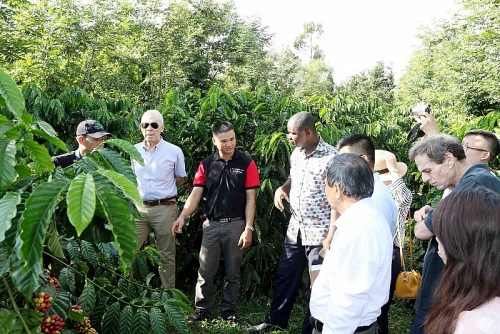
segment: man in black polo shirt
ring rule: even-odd
[[[251,245],[252,239],[253,223],[255,212],[255,200],[256,190],[260,185],[257,167],[252,159],[235,149],[236,145],[236,139],[233,125],[228,122],[213,124],[212,130],[213,134],[212,141],[218,150],[200,163],[194,179],[194,187],[184,206],[183,210],[173,225],[172,233],[182,233],[182,228],[187,217],[194,212],[205,191],[206,201],[205,211],[207,218],[203,225],[203,238],[199,258],[200,264],[195,294],[196,313],[188,318],[188,323],[205,319],[211,311],[213,300],[213,279],[218,270],[221,251],[225,262],[225,281],[222,301],[220,307],[224,320],[235,321],[235,310],[240,282],[240,268],[242,261],[243,250]]]
[[[103,143],[106,136],[110,135],[99,122],[92,120],[85,120],[78,125],[76,133],[77,137],[76,138],[79,145],[78,149],[74,151],[60,155],[52,157],[52,161],[56,167],[60,166],[64,168],[73,164],[75,160],[81,160],[83,155],[92,151]]]

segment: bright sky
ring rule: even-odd
[[[382,60],[388,65],[392,64],[396,79],[402,74],[413,52],[418,49],[420,43],[416,36],[420,25],[429,25],[436,20],[450,17],[459,7],[454,0],[234,0],[238,14],[243,17],[259,16],[263,24],[269,27],[269,32],[275,33],[274,48],[280,50],[287,45],[292,47],[294,39],[303,31],[303,23],[312,21],[323,25],[324,33],[318,43],[325,54],[325,58],[334,69],[334,77],[336,84],[364,70],[373,68],[376,62]]]

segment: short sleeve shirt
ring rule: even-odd
[[[136,144],[135,146],[142,156],[144,161],[143,166],[133,159],[131,160],[132,168],[137,178],[139,194],[143,200],[156,200],[173,197],[177,195],[176,177],[186,177],[184,157],[182,150],[177,146],[167,142],[162,139],[151,149],[147,149],[143,142]]]
[[[204,187],[206,194],[206,202],[205,213],[208,218],[215,219],[241,217],[245,217],[246,197],[246,190],[257,188],[260,186],[260,182],[256,165],[252,159],[236,149],[233,155],[227,162],[221,158],[218,152],[216,152],[202,161],[197,170],[194,180],[194,187]]]
[[[297,148],[292,152],[291,159],[290,176],[291,180],[290,201],[291,217],[287,232],[287,236],[296,242],[300,231],[303,245],[321,245],[328,232],[330,224],[331,208],[326,197],[325,184],[326,170],[333,157],[337,155],[337,151],[330,145],[324,142],[320,137],[316,149],[307,156],[303,148]]]

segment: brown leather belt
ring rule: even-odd
[[[175,205],[176,203],[176,199],[175,197],[171,197],[169,198],[154,200],[143,201],[143,204],[149,206],[168,205]]]

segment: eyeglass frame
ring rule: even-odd
[[[470,149],[482,152],[487,152],[491,154],[492,153],[488,150],[479,148],[472,147],[468,145],[470,144],[466,143],[462,143],[462,146],[464,150],[464,153],[467,152],[468,149]]]
[[[160,124],[157,122],[150,122],[152,123],[144,122],[146,123],[141,123],[140,126],[142,129],[147,129],[151,125],[152,128],[156,130],[157,129],[158,129]]]

